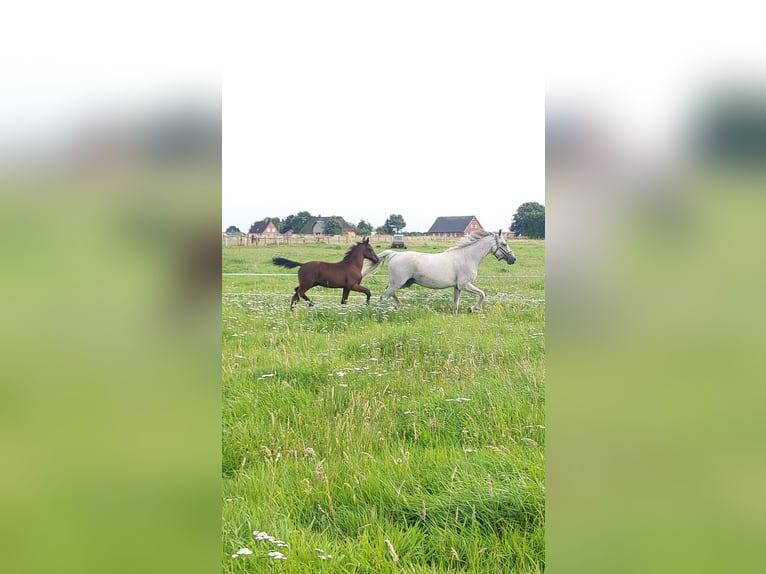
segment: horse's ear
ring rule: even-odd
[[[501,238],[502,234],[502,227],[498,232],[498,236],[500,236]]]
[[[369,244],[369,237],[365,237],[363,241],[364,243]]]

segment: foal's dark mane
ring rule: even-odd
[[[355,250],[364,244],[363,242],[359,242],[349,248],[341,261],[346,263],[351,261],[352,257],[353,254]]]

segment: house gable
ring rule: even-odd
[[[484,229],[475,216],[446,216],[438,217],[427,233],[431,235],[453,237],[461,237],[476,231]]]
[[[249,230],[249,234],[254,235],[279,235],[279,231],[275,225],[271,221],[267,221],[263,220],[254,223]]]

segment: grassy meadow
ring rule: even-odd
[[[482,263],[475,284],[487,293],[481,313],[468,313],[476,297],[464,293],[457,318],[451,315],[452,290],[428,290],[417,286],[398,292],[404,306],[398,312],[377,302],[387,282],[387,265],[363,282],[373,293],[370,307],[362,294],[352,292],[347,305],[340,306],[341,290],[316,287],[307,293],[317,305],[309,307],[302,300],[291,313],[290,302],[298,272],[275,267],[269,261],[277,255],[300,261],[339,261],[350,244],[223,247],[223,436],[222,441],[223,503],[222,563],[224,572],[348,573],[541,572],[544,568],[544,449],[545,445],[544,338],[544,241],[512,241],[517,261],[512,267],[488,255]],[[418,251],[442,251],[445,247],[423,244]],[[377,253],[389,246],[371,241]]]

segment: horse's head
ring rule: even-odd
[[[497,234],[493,234],[495,237],[496,246],[492,253],[499,260],[505,260],[510,265],[515,263],[516,258],[512,251],[509,247],[506,240],[506,237],[500,229]]]
[[[378,263],[379,259],[372,248],[369,243],[369,238],[364,238],[363,242],[360,244],[364,246],[364,253],[363,251],[364,258],[369,260],[374,263]]]

